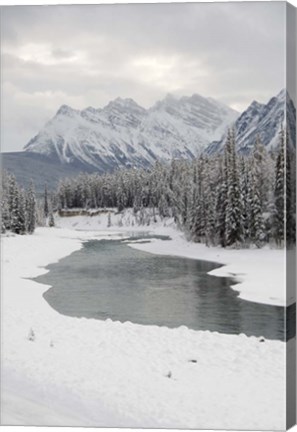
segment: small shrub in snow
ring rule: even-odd
[[[36,337],[34,332],[32,328],[30,328],[30,331],[29,331],[27,339],[30,341],[35,341]]]
[[[53,212],[51,208],[49,215],[48,225],[49,227],[53,227],[55,226],[55,222]]]
[[[108,216],[107,227],[111,227],[111,214],[109,211]]]

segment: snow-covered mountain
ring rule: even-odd
[[[279,133],[286,116],[286,121],[288,126],[290,145],[296,147],[296,109],[286,90],[282,90],[277,96],[271,98],[267,104],[262,104],[255,101],[238,117],[235,123],[236,139],[237,150],[242,153],[247,153],[253,148],[257,135],[260,137],[262,143],[269,149],[275,148],[279,142]],[[226,140],[226,133],[220,140],[212,142],[206,149],[206,153],[213,153],[218,151],[222,151]]]
[[[170,95],[158,102],[151,108],[147,110],[143,108],[131,99],[125,99],[117,98],[101,109],[97,109],[90,107],[80,111],[65,105],[61,106],[57,113],[31,141],[23,148],[27,152],[37,153],[56,161],[73,165],[90,166],[103,171],[122,166],[148,167],[156,160],[166,161],[175,158],[193,158],[205,149],[212,141],[220,139],[225,130],[239,115],[236,111],[210,98],[205,98],[195,94],[190,97],[176,98]]]

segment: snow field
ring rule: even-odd
[[[117,322],[82,319],[63,316],[52,310],[41,295],[49,288],[26,278],[43,273],[47,264],[54,262],[82,247],[82,242],[92,238],[125,237],[125,233],[81,231],[53,228],[38,228],[33,236],[8,236],[3,238],[2,311],[2,424],[108,426],[193,428],[254,429],[285,429],[285,344],[277,341],[260,342],[259,338],[193,331],[183,326],[177,329]],[[34,335],[34,341],[27,340],[32,328]]]

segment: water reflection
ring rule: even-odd
[[[154,255],[132,249],[121,241],[94,240],[86,243],[82,249],[63,259],[58,263],[49,266],[49,272],[37,278],[37,281],[53,286],[43,295],[48,303],[60,313],[71,316],[104,319],[108,317],[114,320],[127,321],[142,324],[164,325],[170,327],[185,325],[192,329],[216,331],[223,333],[254,335],[274,339],[284,340],[285,308],[258,304],[239,299],[237,293],[229,287],[235,282],[231,279],[211,276],[206,273],[220,265],[213,263],[176,257]],[[295,315],[295,305],[287,309],[291,327],[287,329],[287,338],[293,337],[295,333],[294,319]]]

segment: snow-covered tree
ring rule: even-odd
[[[220,245],[224,247],[246,247],[250,244],[256,244],[259,248],[273,237],[279,244],[284,242],[284,217],[286,213],[287,242],[295,240],[295,203],[294,166],[295,154],[285,156],[284,131],[282,131],[281,143],[277,152],[265,150],[258,136],[251,154],[238,154],[236,150],[235,131],[230,130],[227,137],[224,153],[209,155],[203,154],[191,161],[175,160],[168,164],[157,162],[151,169],[122,169],[112,173],[98,174],[82,174],[75,178],[61,180],[55,196],[55,208],[61,209],[82,208],[117,208],[121,211],[127,208],[133,209],[133,221],[139,225],[147,225],[158,220],[157,215],[162,219],[172,217],[178,227],[187,233],[187,237],[194,241]],[[7,193],[7,205],[9,210],[11,201]],[[285,207],[284,196],[287,196]]]
[[[294,169],[294,162],[296,157],[295,150],[289,147],[289,142],[288,131],[287,129],[286,136],[286,152],[285,156],[286,160],[285,167],[286,165],[285,178],[285,207],[286,239],[286,243],[287,247],[291,247],[292,244],[295,244],[296,238],[296,195],[295,182],[296,178],[293,171],[292,166]]]
[[[226,225],[226,245],[229,246],[237,245],[241,243],[243,239],[242,213],[241,204],[241,196],[238,172],[237,167],[237,160],[235,148],[235,134],[234,130],[229,130],[225,149],[225,153],[227,181],[227,194],[226,217],[225,221]]]
[[[48,196],[47,186],[45,183],[44,194],[44,217],[47,218],[48,218],[49,213]]]
[[[25,221],[25,201],[23,193],[17,186],[16,187],[13,194],[11,198],[11,228],[10,226],[11,231],[17,234],[24,234],[26,230]]]
[[[218,243],[223,247],[227,246],[226,245],[226,218],[227,196],[227,167],[226,154],[219,159],[218,174],[218,179],[216,199],[216,235]]]
[[[111,227],[111,214],[109,211],[108,214],[107,227]]]
[[[36,201],[35,192],[34,188],[33,181],[31,181],[29,187],[29,189],[26,196],[26,228],[27,232],[31,234],[34,232],[36,224]]]
[[[49,227],[53,227],[55,226],[55,222],[54,217],[52,206],[50,206],[49,213],[48,223]]]
[[[285,206],[285,147],[285,133],[282,127],[280,134],[280,139],[279,148],[276,160],[275,175],[274,204],[274,234],[275,240],[278,245],[281,245],[284,240],[284,229],[285,223],[284,219],[285,213],[284,214]]]
[[[263,214],[264,209],[264,205],[266,201],[266,191],[264,188],[264,176],[263,169],[264,165],[263,158],[264,151],[261,143],[259,137],[257,137],[253,152],[251,164],[251,168],[250,189],[251,193],[250,200],[250,212],[249,216],[250,220],[250,236],[253,242],[259,247],[262,245],[265,239],[265,228]]]

